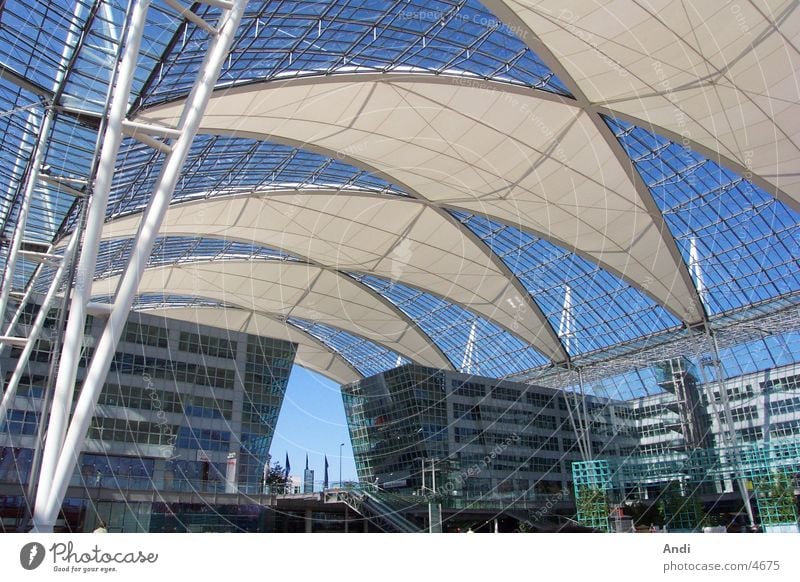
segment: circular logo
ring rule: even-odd
[[[31,542],[24,545],[20,552],[20,562],[23,568],[27,570],[33,570],[40,566],[44,559],[46,554],[44,546],[37,542]]]

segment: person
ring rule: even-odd
[[[101,520],[98,525],[98,527],[92,532],[95,533],[108,533],[105,522]]]

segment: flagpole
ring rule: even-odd
[[[344,442],[340,444],[339,453],[339,487],[341,490],[342,486],[342,447],[344,446]]]

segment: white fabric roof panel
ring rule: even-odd
[[[239,309],[221,309],[206,307],[181,307],[183,308],[147,309],[147,313],[168,318],[256,335],[284,339],[298,345],[295,363],[319,373],[340,384],[345,384],[360,379],[361,375],[351,368],[343,358],[333,353],[323,344],[314,338],[292,326],[262,314]]]
[[[700,312],[695,293],[681,273],[682,266],[666,245],[663,223],[649,214],[627,172],[587,114],[576,107],[535,93],[519,94],[502,92],[492,83],[381,77],[358,75],[348,79],[252,85],[230,91],[219,90],[212,98],[202,125],[204,131],[300,142],[377,171],[419,198],[492,216],[533,231],[586,255],[643,288],[685,321],[696,321]],[[147,110],[143,117],[169,123],[179,111],[174,103]]]
[[[585,0],[487,0],[486,5],[506,21],[516,16],[532,33],[531,37],[540,40],[558,63],[556,70],[565,70],[588,101],[665,129],[675,139],[685,138],[716,152],[765,181],[761,185],[800,206],[800,99],[798,40],[800,36],[800,15],[795,2],[787,0],[750,3],[686,2],[682,0],[664,0],[634,3],[628,1],[600,2]],[[561,78],[570,87],[570,78]]]
[[[525,291],[516,288],[504,270],[494,261],[483,243],[471,239],[457,222],[422,202],[402,197],[373,196],[339,192],[293,193],[288,193],[198,201],[174,206],[168,210],[161,231],[163,235],[204,234],[275,247],[331,268],[369,273],[426,290],[460,304],[514,332],[549,357],[561,359],[561,349],[544,317],[538,318],[532,309],[519,310],[527,300]],[[104,236],[111,238],[135,235],[139,217],[135,215],[111,221],[104,230]],[[406,349],[396,349],[401,353],[411,356]]]
[[[321,322],[377,342],[420,363],[441,368],[452,368],[448,361],[435,347],[432,342],[398,311],[351,279],[316,266],[296,262],[232,261],[187,263],[169,267],[147,268],[139,287],[139,293],[158,293],[168,289],[171,294],[201,296],[240,306],[245,309],[267,313],[282,317],[294,316]],[[92,293],[101,296],[112,295],[118,284],[119,276],[94,281]]]

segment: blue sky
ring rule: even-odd
[[[356,480],[356,472],[340,389],[339,385],[315,373],[295,365],[292,371],[270,451],[273,459],[284,465],[285,455],[288,450],[293,475],[302,476],[306,452],[309,457],[309,467],[315,470],[315,481],[322,481],[324,473],[324,455],[327,454],[329,463],[329,478],[331,483],[339,480],[339,443],[346,443],[342,450],[342,480]]]

